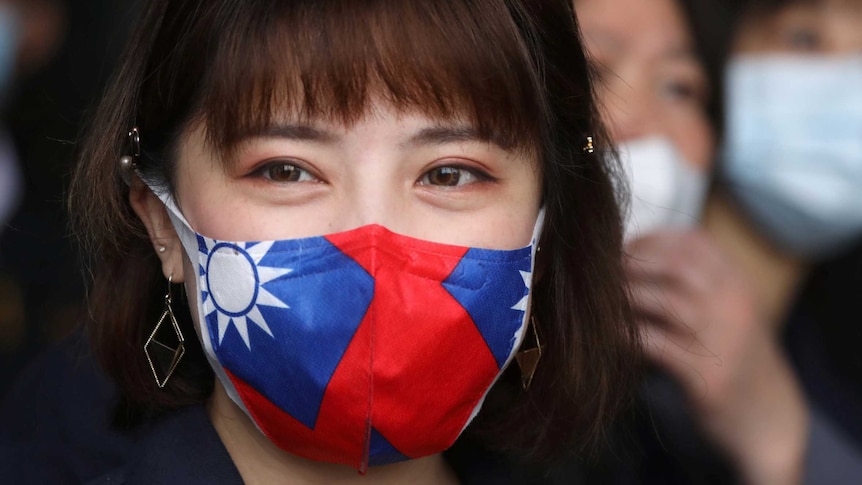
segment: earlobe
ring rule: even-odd
[[[129,198],[131,206],[146,228],[154,250],[161,261],[163,273],[166,279],[172,277],[173,283],[184,283],[183,259],[184,255],[182,245],[165,207],[161,200],[138,177],[134,176],[129,191]]]

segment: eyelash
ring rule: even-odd
[[[295,161],[287,159],[282,160],[273,160],[266,163],[252,171],[249,175],[255,177],[261,177],[273,183],[292,183],[315,182],[319,182],[321,179]],[[299,178],[296,180],[279,180],[273,177],[271,170],[280,169],[284,169],[289,168],[286,171],[297,173]],[[309,179],[302,180],[305,175]]]
[[[705,96],[700,88],[694,82],[675,80],[669,80],[664,82],[661,88],[664,95],[669,96],[673,99],[685,102],[693,102],[699,104],[705,104]]]
[[[456,164],[442,164],[429,169],[418,179],[417,184],[425,186],[433,186],[452,189],[453,188],[485,182],[494,182],[496,179],[486,172],[473,167],[468,167]],[[429,178],[436,172],[442,171],[448,171],[452,174],[458,175],[454,185],[442,184],[431,184]],[[460,184],[463,173],[475,179],[472,182]]]

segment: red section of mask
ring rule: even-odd
[[[396,235],[379,226],[369,226],[362,229],[327,237],[336,247],[352,258],[375,278],[375,296],[367,313],[327,387],[315,429],[311,430],[278,408],[242,381],[229,374],[240,395],[257,423],[275,444],[291,453],[314,460],[346,464],[363,471],[367,462],[368,438],[372,426],[403,455],[416,458],[439,452],[451,446],[499,371],[493,355],[467,313],[441,284],[458,264],[468,248],[428,243]]]

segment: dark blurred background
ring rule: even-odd
[[[131,27],[135,21],[139,0],[0,0],[0,20],[17,33],[8,67],[11,74],[0,96],[0,139],[5,138],[3,150],[8,166],[18,166],[17,190],[5,187],[0,195],[16,201],[14,210],[0,216],[0,397],[13,378],[30,359],[43,348],[69,334],[82,321],[84,280],[74,244],[68,233],[64,199],[80,130],[109,77]]]

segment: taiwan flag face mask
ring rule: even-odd
[[[185,249],[196,268],[197,308],[203,345],[216,374],[230,397],[272,442],[289,453],[309,459],[351,465],[359,470],[438,453],[450,447],[478,412],[487,393],[517,352],[525,331],[537,237],[541,230],[542,214],[538,217],[531,246],[516,250],[477,249],[434,243],[395,234],[376,224],[328,236],[261,242],[219,241],[194,233],[168,194],[163,199]]]

